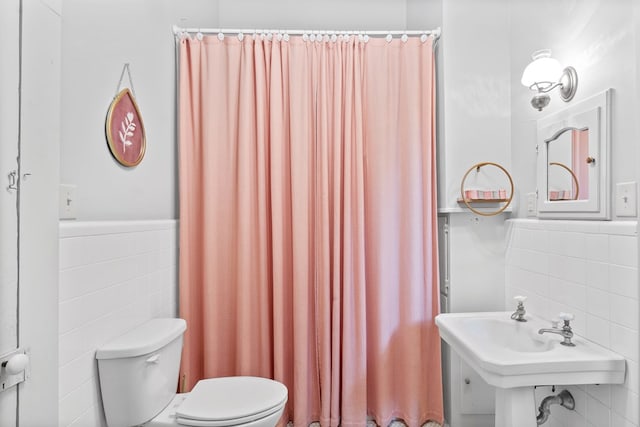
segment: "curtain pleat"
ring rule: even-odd
[[[202,378],[238,375],[271,377],[286,384],[290,395],[282,423],[290,420],[299,427],[318,420],[322,426],[365,426],[368,415],[384,426],[398,418],[415,427],[429,420],[442,422],[442,390],[440,366],[440,339],[433,320],[439,309],[437,245],[433,56],[431,42],[371,39],[367,44],[355,38],[333,42],[308,42],[296,36],[287,41],[207,37],[200,40],[186,38],[180,41],[179,120],[180,172],[180,314],[187,322],[181,372],[186,391]]]

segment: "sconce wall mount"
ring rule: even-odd
[[[560,96],[563,101],[568,102],[572,100],[577,90],[578,80],[578,76],[575,68],[571,66],[568,66],[564,68],[559,80],[560,90]]]

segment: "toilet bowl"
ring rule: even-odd
[[[183,334],[187,323],[181,319],[154,319],[99,348],[96,353],[104,412],[108,426],[115,427],[141,425],[152,427],[187,426],[225,427],[229,426],[248,427],[274,427],[280,419],[288,398],[287,390],[284,385],[271,379],[245,376],[216,378],[200,380],[189,393],[176,394]]]

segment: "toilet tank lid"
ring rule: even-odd
[[[96,351],[96,359],[109,359],[133,357],[144,355],[158,350],[177,338],[183,334],[186,329],[186,321],[183,319],[169,318],[153,319],[131,330],[107,343]]]

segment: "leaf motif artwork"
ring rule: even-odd
[[[121,130],[117,133],[119,133],[120,141],[122,144],[122,149],[123,153],[126,153],[126,147],[133,145],[133,142],[127,138],[133,137],[136,126],[134,120],[134,116],[133,112],[127,112],[126,116],[124,120],[121,124]]]
[[[145,154],[146,144],[145,131],[140,112],[133,96],[129,89],[125,88],[115,97],[109,108],[106,123],[106,129],[107,141],[112,154],[117,161],[124,166],[130,167],[138,165]]]

